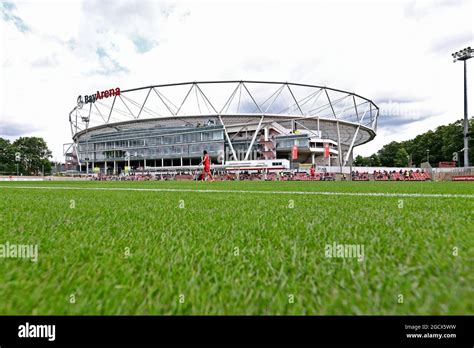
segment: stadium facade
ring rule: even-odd
[[[312,164],[319,165],[344,166],[352,164],[353,148],[372,140],[376,134],[379,109],[372,101],[357,94],[327,87],[284,82],[246,81],[204,81],[150,86],[125,90],[116,87],[77,97],[77,104],[69,114],[69,119],[73,142],[65,148],[66,162],[79,166],[82,171],[116,174],[132,168],[151,170],[173,168],[189,168],[199,164],[203,150],[208,150],[213,163],[224,165],[232,161],[288,159],[293,169]]]

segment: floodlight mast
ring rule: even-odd
[[[463,61],[464,65],[464,129],[463,133],[464,137],[464,166],[465,168],[469,167],[468,142],[468,113],[467,90],[467,63],[466,65],[467,60],[473,57],[474,50],[470,47],[466,48],[452,54],[454,64],[457,61]]]

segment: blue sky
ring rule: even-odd
[[[450,53],[468,46],[473,46],[472,1],[350,1],[187,1],[106,1],[0,2],[1,47],[0,121],[0,136],[12,138],[24,135],[43,135],[57,159],[61,159],[62,144],[72,141],[67,116],[79,95],[119,86],[124,89],[171,82],[230,79],[266,80],[287,81],[329,86],[355,92],[375,101],[382,108],[378,134],[374,141],[355,150],[356,154],[368,155],[390,141],[408,139],[423,131],[462,118],[462,64],[453,64]],[[474,68],[469,67],[469,102],[474,111],[473,85]]]

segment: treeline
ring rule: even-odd
[[[0,175],[12,175],[17,173],[25,175],[37,175],[43,172],[46,174],[50,174],[52,165],[49,159],[52,157],[51,152],[48,148],[46,142],[41,137],[21,137],[12,142],[8,139],[0,138]]]
[[[378,152],[368,157],[356,156],[353,166],[379,166],[396,167],[419,166],[423,162],[427,162],[428,158],[430,163],[433,167],[437,167],[439,162],[449,161],[453,161],[453,153],[458,152],[459,165],[464,166],[463,153],[458,151],[464,149],[463,140],[463,119],[450,124],[440,126],[434,131],[429,131],[417,136],[413,139],[400,142],[392,142],[383,146]],[[474,162],[474,142],[471,135],[469,143],[469,162],[472,166]],[[472,136],[474,127],[474,118],[469,119],[469,132]]]

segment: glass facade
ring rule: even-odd
[[[121,167],[129,160],[136,162],[131,166],[143,163],[146,159],[148,165],[161,166],[175,165],[181,162],[185,165],[198,164],[204,149],[214,158],[222,154],[228,160],[232,160],[232,151],[224,135],[224,130],[222,126],[213,126],[190,127],[186,126],[178,127],[159,127],[152,125],[149,129],[143,128],[119,130],[105,129],[102,134],[92,130],[89,134],[83,133],[80,138],[78,144],[79,157],[82,162],[96,162],[100,163],[117,161]],[[302,153],[309,153],[309,139],[307,134],[291,134],[274,137],[270,140],[274,145],[268,150],[262,151],[261,137],[256,139],[250,152],[247,151],[253,136],[253,132],[249,132],[246,136],[239,136],[235,133],[230,134],[234,151],[238,160],[257,160],[265,158],[268,152],[274,151],[275,158],[286,158],[294,145],[297,145]]]
[[[276,148],[278,149],[285,150],[290,149],[294,146],[292,145],[296,145],[300,148],[308,148],[309,146],[309,140],[307,136],[303,137],[299,136],[297,137],[282,137],[276,141]]]
[[[219,152],[224,150],[224,132],[222,127],[202,127],[202,128],[183,131],[183,128],[172,130],[159,129],[155,131],[151,130],[141,130],[129,131],[92,135],[88,137],[84,133],[84,138],[79,141],[78,146],[79,156],[82,161],[126,160],[127,152],[131,159],[138,159],[142,158],[153,159],[186,157],[201,157],[203,150],[207,150],[211,156],[216,156]],[[143,133],[141,137],[139,133]]]

